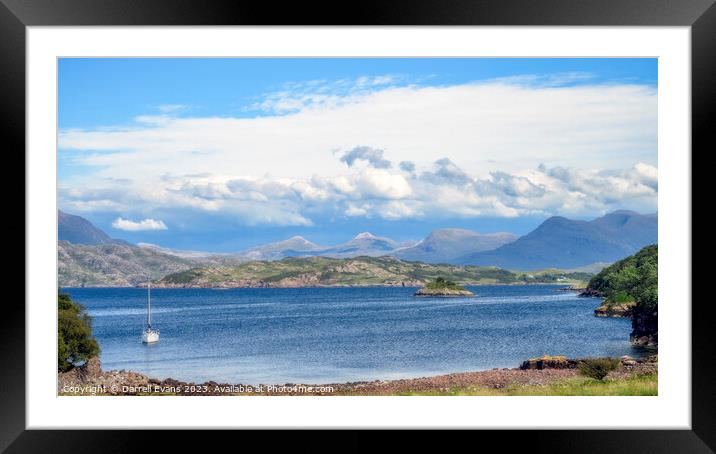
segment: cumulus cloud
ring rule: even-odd
[[[349,151],[345,152],[340,159],[343,162],[352,167],[356,161],[364,161],[374,168],[389,168],[393,165],[391,162],[383,157],[385,151],[365,146],[358,146]]]
[[[404,171],[407,172],[411,173],[415,171],[415,165],[413,162],[407,161],[401,161],[399,164],[399,168]]]
[[[311,225],[318,217],[373,217],[393,220],[459,216],[594,215],[622,207],[645,212],[656,208],[658,185],[656,162],[656,88],[649,86],[625,84],[589,85],[589,74],[574,73],[540,77],[526,77],[444,86],[417,86],[393,76],[370,77],[339,81],[314,81],[284,86],[251,106],[259,114],[234,117],[179,117],[171,115],[184,107],[160,107],[161,115],[141,116],[133,125],[86,129],[66,129],[59,132],[60,160],[82,171],[60,181],[60,205],[69,210],[133,213],[134,207],[142,207],[142,216],[164,217],[161,210],[184,210],[188,220],[198,212],[223,213],[237,223],[248,225]]]
[[[471,181],[470,177],[460,168],[448,158],[442,158],[434,162],[435,170],[433,171],[427,171],[422,174],[422,178],[433,182],[439,184],[463,185]]]
[[[644,163],[637,163],[629,169],[586,169],[540,166],[515,172],[496,171],[481,175],[468,173],[450,159],[442,158],[426,168],[410,174],[367,166],[340,176],[315,176],[306,179],[198,174],[179,176],[164,175],[158,183],[124,185],[121,191],[69,188],[60,190],[60,205],[71,210],[129,211],[137,205],[146,210],[184,210],[189,213],[204,212],[229,216],[234,222],[244,225],[302,226],[314,225],[314,219],[345,217],[383,218],[388,220],[487,216],[510,217],[525,215],[595,215],[622,208],[646,212],[656,210],[658,192],[655,167]],[[162,222],[151,219],[135,222],[119,218],[113,226],[126,230],[145,230],[167,228]],[[102,205],[112,199],[112,204]]]
[[[140,231],[163,230],[167,230],[167,227],[162,220],[157,220],[149,218],[138,221],[132,221],[119,217],[112,223],[112,227],[119,230],[130,231]]]

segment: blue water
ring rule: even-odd
[[[130,369],[156,377],[198,382],[209,381],[250,384],[325,383],[412,377],[517,366],[525,359],[545,354],[564,355],[568,357],[642,355],[641,351],[629,344],[630,320],[594,317],[593,311],[599,300],[556,291],[556,286],[495,286],[469,287],[478,296],[471,298],[415,298],[413,288],[203,289],[157,289],[152,291],[153,325],[161,331],[160,343],[147,346],[139,341],[146,315],[146,289],[64,289],[85,306],[93,318],[93,330],[102,350],[101,358],[104,369]]]

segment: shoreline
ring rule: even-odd
[[[543,363],[539,358],[530,359],[517,368],[494,368],[489,370],[461,372],[426,377],[324,384],[302,384],[296,383],[251,385],[238,383],[220,383],[213,381],[200,383],[184,382],[170,378],[156,379],[136,372],[123,370],[102,371],[98,358],[93,358],[84,365],[58,375],[57,395],[131,395],[238,396],[257,395],[266,396],[324,396],[333,395],[356,396],[384,396],[417,394],[448,395],[472,390],[475,395],[489,395],[508,391],[540,393],[563,384],[587,382],[591,379],[581,378],[575,364],[580,360],[568,360],[559,365]],[[643,377],[656,378],[658,371],[658,354],[638,359],[626,356],[621,358],[619,367],[608,374],[605,384],[623,383]]]
[[[246,289],[313,289],[336,288],[402,288],[419,289],[422,285],[409,285],[377,284],[355,285],[324,285],[302,286],[248,286],[226,287],[206,287],[198,286],[194,287],[186,286],[156,286],[152,283],[152,290],[171,289],[196,289],[219,290]],[[473,287],[490,286],[534,286],[538,285],[563,287],[565,283],[521,282],[519,283],[468,283],[460,285]],[[146,289],[146,285],[139,285],[135,286],[86,286],[82,287],[64,286],[58,287],[61,289],[73,290],[82,289]],[[558,289],[555,291],[575,291],[571,289]]]

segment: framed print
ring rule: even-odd
[[[65,445],[73,451],[99,446],[130,450],[140,436],[96,429],[368,428],[482,428],[486,436],[502,438],[495,429],[514,429],[524,443],[561,437],[563,451],[713,452],[712,344],[707,337],[712,308],[692,297],[692,150],[706,145],[712,122],[716,8],[709,2],[582,2],[456,2],[441,8],[423,2],[359,7],[351,18],[219,2],[212,7],[156,1],[147,3],[2,2],[3,112],[11,148],[26,150],[26,293],[24,309],[9,307],[3,330],[8,366],[2,388],[4,445],[11,452]],[[78,448],[62,429],[78,429],[92,444]]]

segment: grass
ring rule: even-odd
[[[607,379],[602,381],[584,377],[576,377],[562,380],[549,385],[512,385],[499,389],[484,387],[458,387],[432,391],[400,393],[400,395],[447,396],[656,396],[658,392],[658,381],[657,374],[634,376],[623,379]]]

